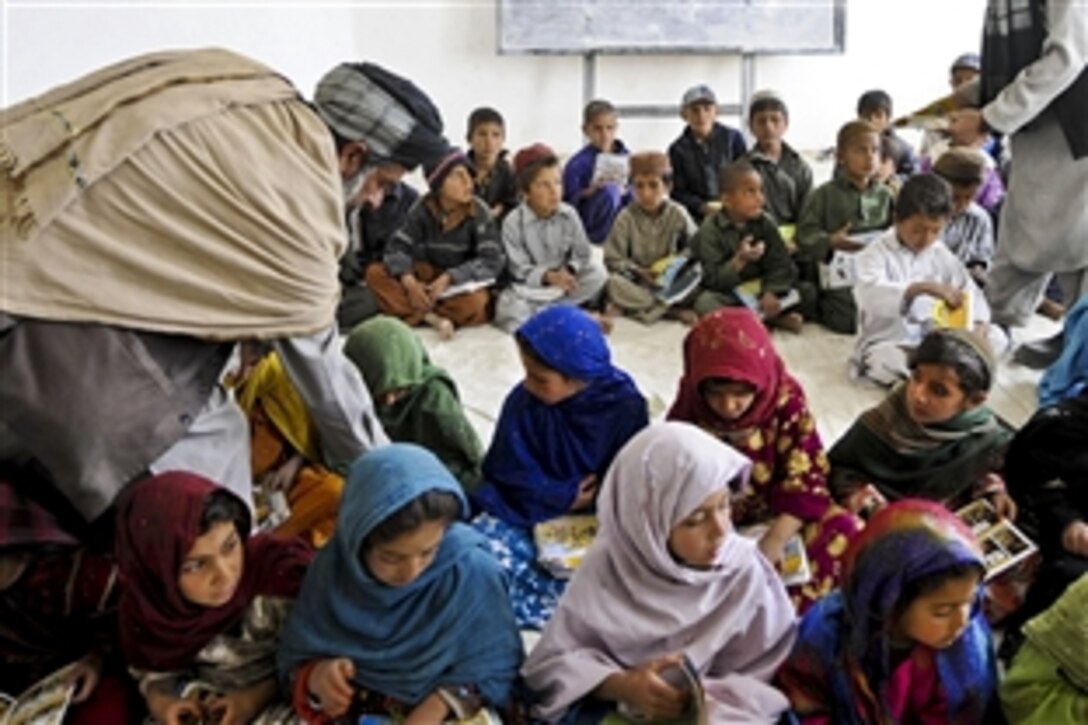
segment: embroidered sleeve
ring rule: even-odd
[[[771,498],[771,508],[776,514],[787,513],[806,521],[820,520],[831,503],[827,482],[829,466],[814,420],[799,389],[790,384],[784,392],[777,411],[779,426],[775,444],[775,484]]]

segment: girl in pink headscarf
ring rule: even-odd
[[[612,709],[653,720],[678,718],[697,705],[675,676],[685,664],[697,674],[705,690],[704,710],[710,723],[774,722],[788,706],[785,696],[768,684],[777,666],[786,658],[795,636],[794,612],[778,575],[757,549],[756,543],[732,532],[729,501],[747,482],[751,463],[742,455],[691,425],[665,422],[642,430],[621,450],[604,481],[598,503],[599,533],[521,672],[536,697],[533,714],[547,721],[597,722]]]

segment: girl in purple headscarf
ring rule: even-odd
[[[679,718],[698,705],[675,676],[682,666],[697,675],[706,694],[702,707],[709,723],[773,722],[789,707],[785,697],[768,682],[786,656],[796,634],[793,608],[775,569],[758,551],[756,542],[734,534],[730,521],[730,502],[737,490],[747,485],[751,464],[746,457],[696,427],[683,423],[662,423],[643,430],[622,449],[604,481],[598,503],[599,533],[521,673],[536,696],[534,715],[547,721],[596,722],[611,710],[655,720]]]
[[[878,511],[846,554],[843,589],[817,603],[803,618],[794,651],[779,673],[779,683],[804,725],[839,723],[851,725],[914,723],[922,725],[983,723],[995,698],[996,670],[989,628],[978,604],[984,568],[980,546],[964,523],[940,504],[919,499],[903,499]]]

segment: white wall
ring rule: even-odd
[[[563,155],[581,144],[582,64],[578,56],[498,56],[495,51],[496,8],[493,0],[421,0],[288,3],[261,3],[250,0],[167,0],[98,2],[90,0],[5,0],[0,52],[3,106],[12,104],[104,64],[151,49],[221,45],[250,55],[283,71],[308,95],[323,72],[341,60],[374,60],[412,78],[431,94],[446,120],[449,137],[461,143],[468,112],[476,105],[496,105],[508,119],[508,145],[513,148],[538,140],[548,141]],[[757,59],[756,87],[774,87],[790,105],[792,125],[789,138],[798,148],[813,149],[831,146],[838,126],[853,116],[855,100],[862,91],[879,86],[892,93],[898,112],[918,106],[947,90],[948,65],[961,52],[978,48],[985,0],[848,0],[846,54],[831,56],[788,56]],[[740,62],[735,58],[711,56],[607,56],[598,60],[597,94],[618,103],[676,103],[685,87],[702,80],[713,85],[723,101],[738,100]],[[621,135],[634,149],[663,148],[680,132],[681,120],[621,120]]]

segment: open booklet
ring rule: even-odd
[[[985,499],[977,499],[955,512],[974,533],[981,546],[986,569],[985,579],[989,580],[1011,568],[1027,558],[1037,551],[1037,545],[1008,519],[1000,517],[992,505]]]
[[[762,319],[763,315],[759,302],[762,288],[762,281],[760,277],[743,283],[734,289],[734,293],[746,307]],[[800,294],[797,289],[790,289],[788,293],[779,297],[779,304],[784,311],[799,304],[801,300]]]
[[[52,673],[17,695],[0,694],[0,725],[59,725],[63,722],[76,687],[75,683],[70,681],[70,674],[76,663],[72,663]]]
[[[533,536],[537,551],[537,562],[557,579],[569,579],[580,564],[596,535],[598,528],[598,520],[594,514],[569,514],[536,524],[533,529]]]
[[[684,300],[691,294],[701,281],[702,277],[702,267],[699,261],[682,254],[668,256],[658,260],[651,265],[650,270],[655,275],[656,293],[657,298],[667,304],[675,304]]]
[[[705,690],[699,674],[689,657],[685,654],[682,661],[678,666],[672,666],[659,672],[660,678],[679,691],[689,694],[690,698],[687,710],[683,717],[673,720],[656,720],[652,722],[662,725],[706,725],[708,721]],[[601,720],[601,725],[627,725],[631,723],[644,723],[648,722],[643,715],[624,703],[620,703],[619,708]]]
[[[626,154],[598,153],[596,157],[591,184],[615,183],[623,186],[627,186],[629,175],[629,158]]]
[[[450,298],[459,295],[475,292],[495,285],[496,280],[493,278],[482,280],[468,281],[452,285],[440,294],[437,299],[442,300]]]
[[[834,289],[849,288],[855,286],[857,281],[856,260],[856,252],[847,252],[836,250],[829,261],[818,265],[819,282],[822,289]],[[873,241],[884,234],[886,230],[876,230],[874,231],[848,235],[851,241],[867,246]]]

